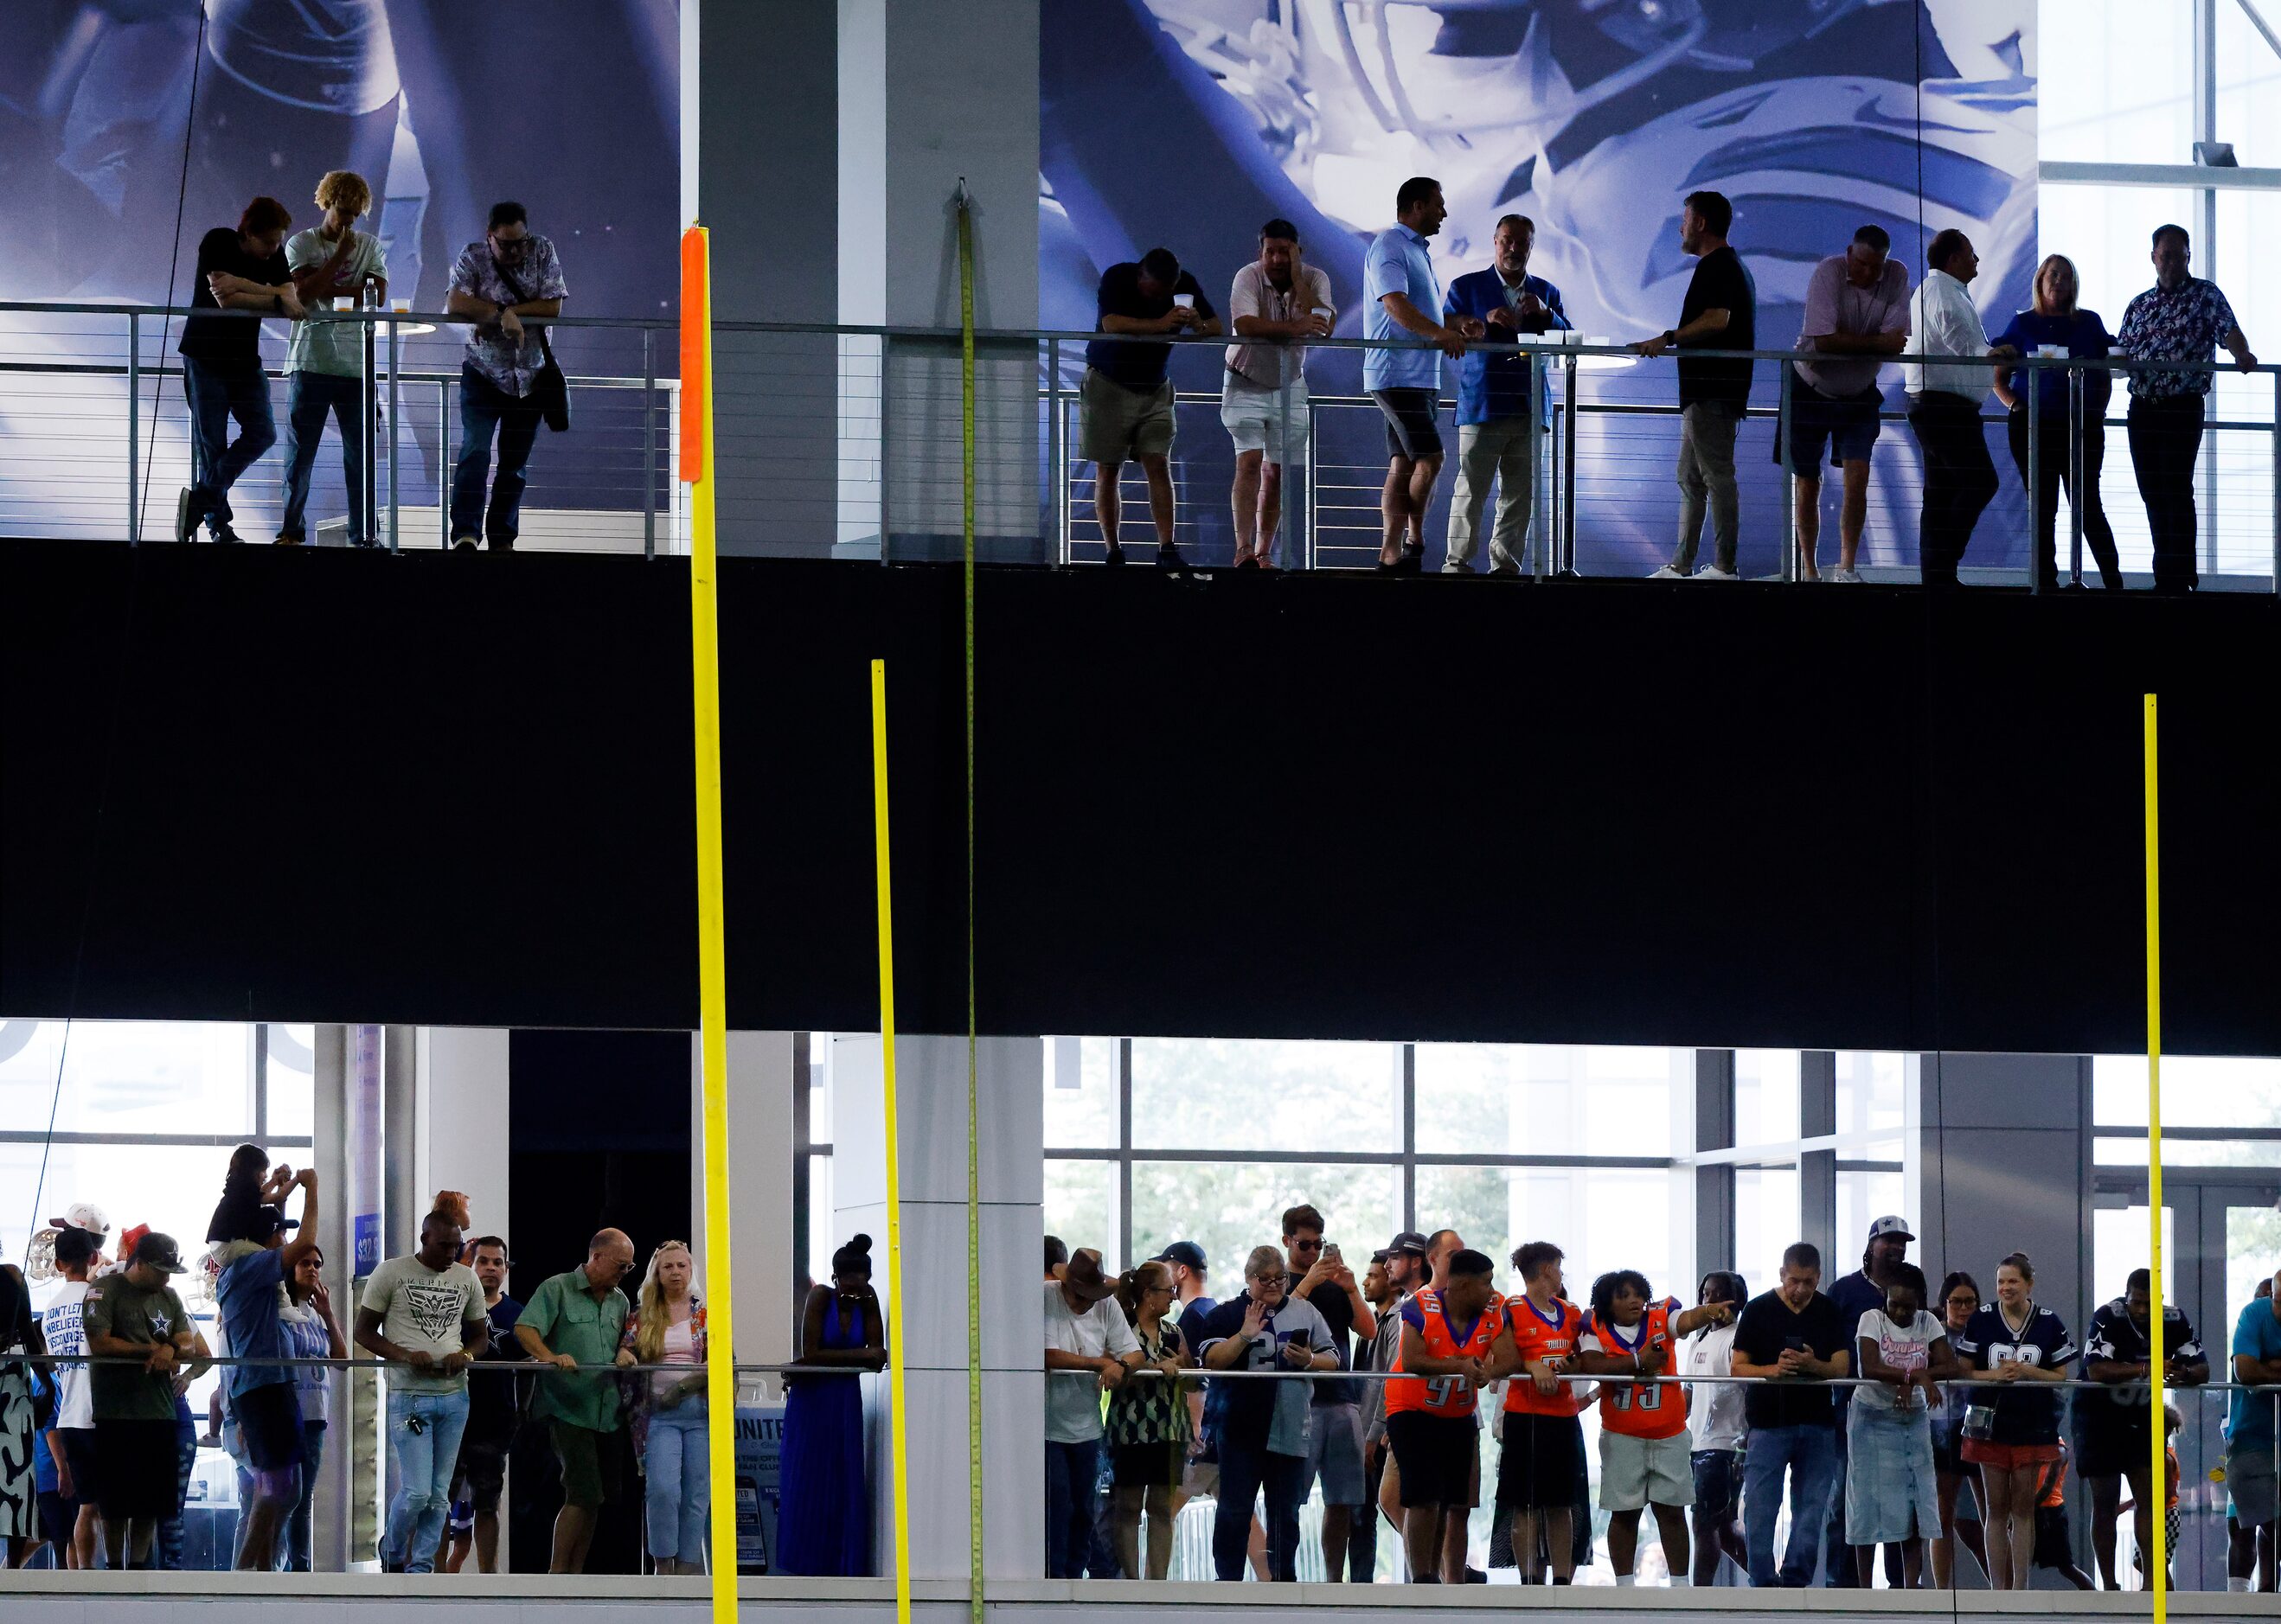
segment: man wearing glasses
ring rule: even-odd
[[[545,1422],[561,1466],[564,1503],[554,1526],[550,1573],[583,1573],[600,1506],[616,1497],[618,1440],[622,1429],[615,1378],[607,1368],[615,1364],[630,1305],[617,1284],[632,1267],[635,1254],[629,1236],[613,1228],[595,1234],[584,1265],[546,1279],[534,1293],[515,1324],[514,1335],[530,1358],[558,1367],[539,1378],[531,1407],[532,1420]]]
[[[491,206],[484,241],[468,245],[454,266],[445,307],[449,314],[473,320],[463,358],[460,400],[461,442],[449,506],[453,548],[475,549],[485,537],[493,550],[512,550],[519,531],[519,506],[526,482],[523,473],[545,412],[542,374],[552,372],[552,358],[542,326],[525,327],[525,319],[559,317],[567,286],[553,242],[530,232],[524,204],[508,200]],[[485,488],[495,435],[499,443],[499,467],[486,508]]]

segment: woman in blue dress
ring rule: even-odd
[[[866,1474],[861,1382],[852,1374],[788,1376],[776,1572],[820,1576],[869,1576],[871,1571],[870,1494]],[[813,1286],[805,1305],[799,1365],[875,1373],[886,1365],[882,1314],[871,1281],[870,1237],[860,1234],[833,1254],[831,1284]]]

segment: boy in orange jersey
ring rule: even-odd
[[[1462,1522],[1468,1515],[1479,1436],[1475,1412],[1490,1351],[1501,1329],[1503,1300],[1493,1289],[1494,1262],[1478,1251],[1459,1250],[1444,1262],[1445,1284],[1423,1288],[1402,1304],[1400,1343],[1392,1369],[1406,1378],[1386,1383],[1386,1428],[1397,1463],[1403,1542],[1411,1582],[1464,1583],[1464,1545],[1449,1553],[1445,1534],[1451,1518]]]
[[[1535,1550],[1541,1521],[1555,1585],[1572,1582],[1574,1562],[1573,1505],[1584,1471],[1579,1398],[1561,1378],[1577,1351],[1585,1314],[1562,1297],[1561,1250],[1551,1243],[1533,1241],[1512,1254],[1525,1291],[1505,1299],[1504,1322],[1493,1347],[1488,1378],[1526,1373],[1507,1385],[1497,1495],[1499,1503],[1513,1510],[1512,1546],[1517,1554]]]
[[[1609,1551],[1618,1586],[1633,1585],[1641,1513],[1652,1505],[1672,1587],[1690,1585],[1689,1535],[1683,1510],[1695,1502],[1685,1389],[1676,1383],[1635,1382],[1601,1384],[1601,1505],[1609,1513]],[[1651,1300],[1650,1282],[1635,1270],[1619,1270],[1598,1277],[1591,1292],[1591,1311],[1580,1341],[1574,1368],[1593,1374],[1659,1376],[1668,1373],[1678,1338],[1731,1320],[1734,1306],[1723,1301],[1682,1311],[1676,1299]]]

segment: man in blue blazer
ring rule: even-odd
[[[1539,426],[1549,419],[1543,363],[1531,354],[1473,350],[1460,363],[1458,476],[1452,495],[1443,573],[1472,574],[1481,522],[1493,481],[1497,487],[1496,509],[1488,551],[1492,574],[1514,575],[1521,572],[1535,484],[1535,453]],[[1497,222],[1493,239],[1494,266],[1455,279],[1446,293],[1444,319],[1472,318],[1485,323],[1491,343],[1570,327],[1558,288],[1527,271],[1535,229],[1528,217],[1508,213]]]

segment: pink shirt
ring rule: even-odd
[[[1813,350],[1812,339],[1833,335],[1867,335],[1911,332],[1906,269],[1897,259],[1888,258],[1876,284],[1867,290],[1855,286],[1847,277],[1847,257],[1842,253],[1820,261],[1809,281],[1798,346],[1801,357],[1793,364],[1798,377],[1826,396],[1857,396],[1875,386],[1886,358],[1821,356]]]

